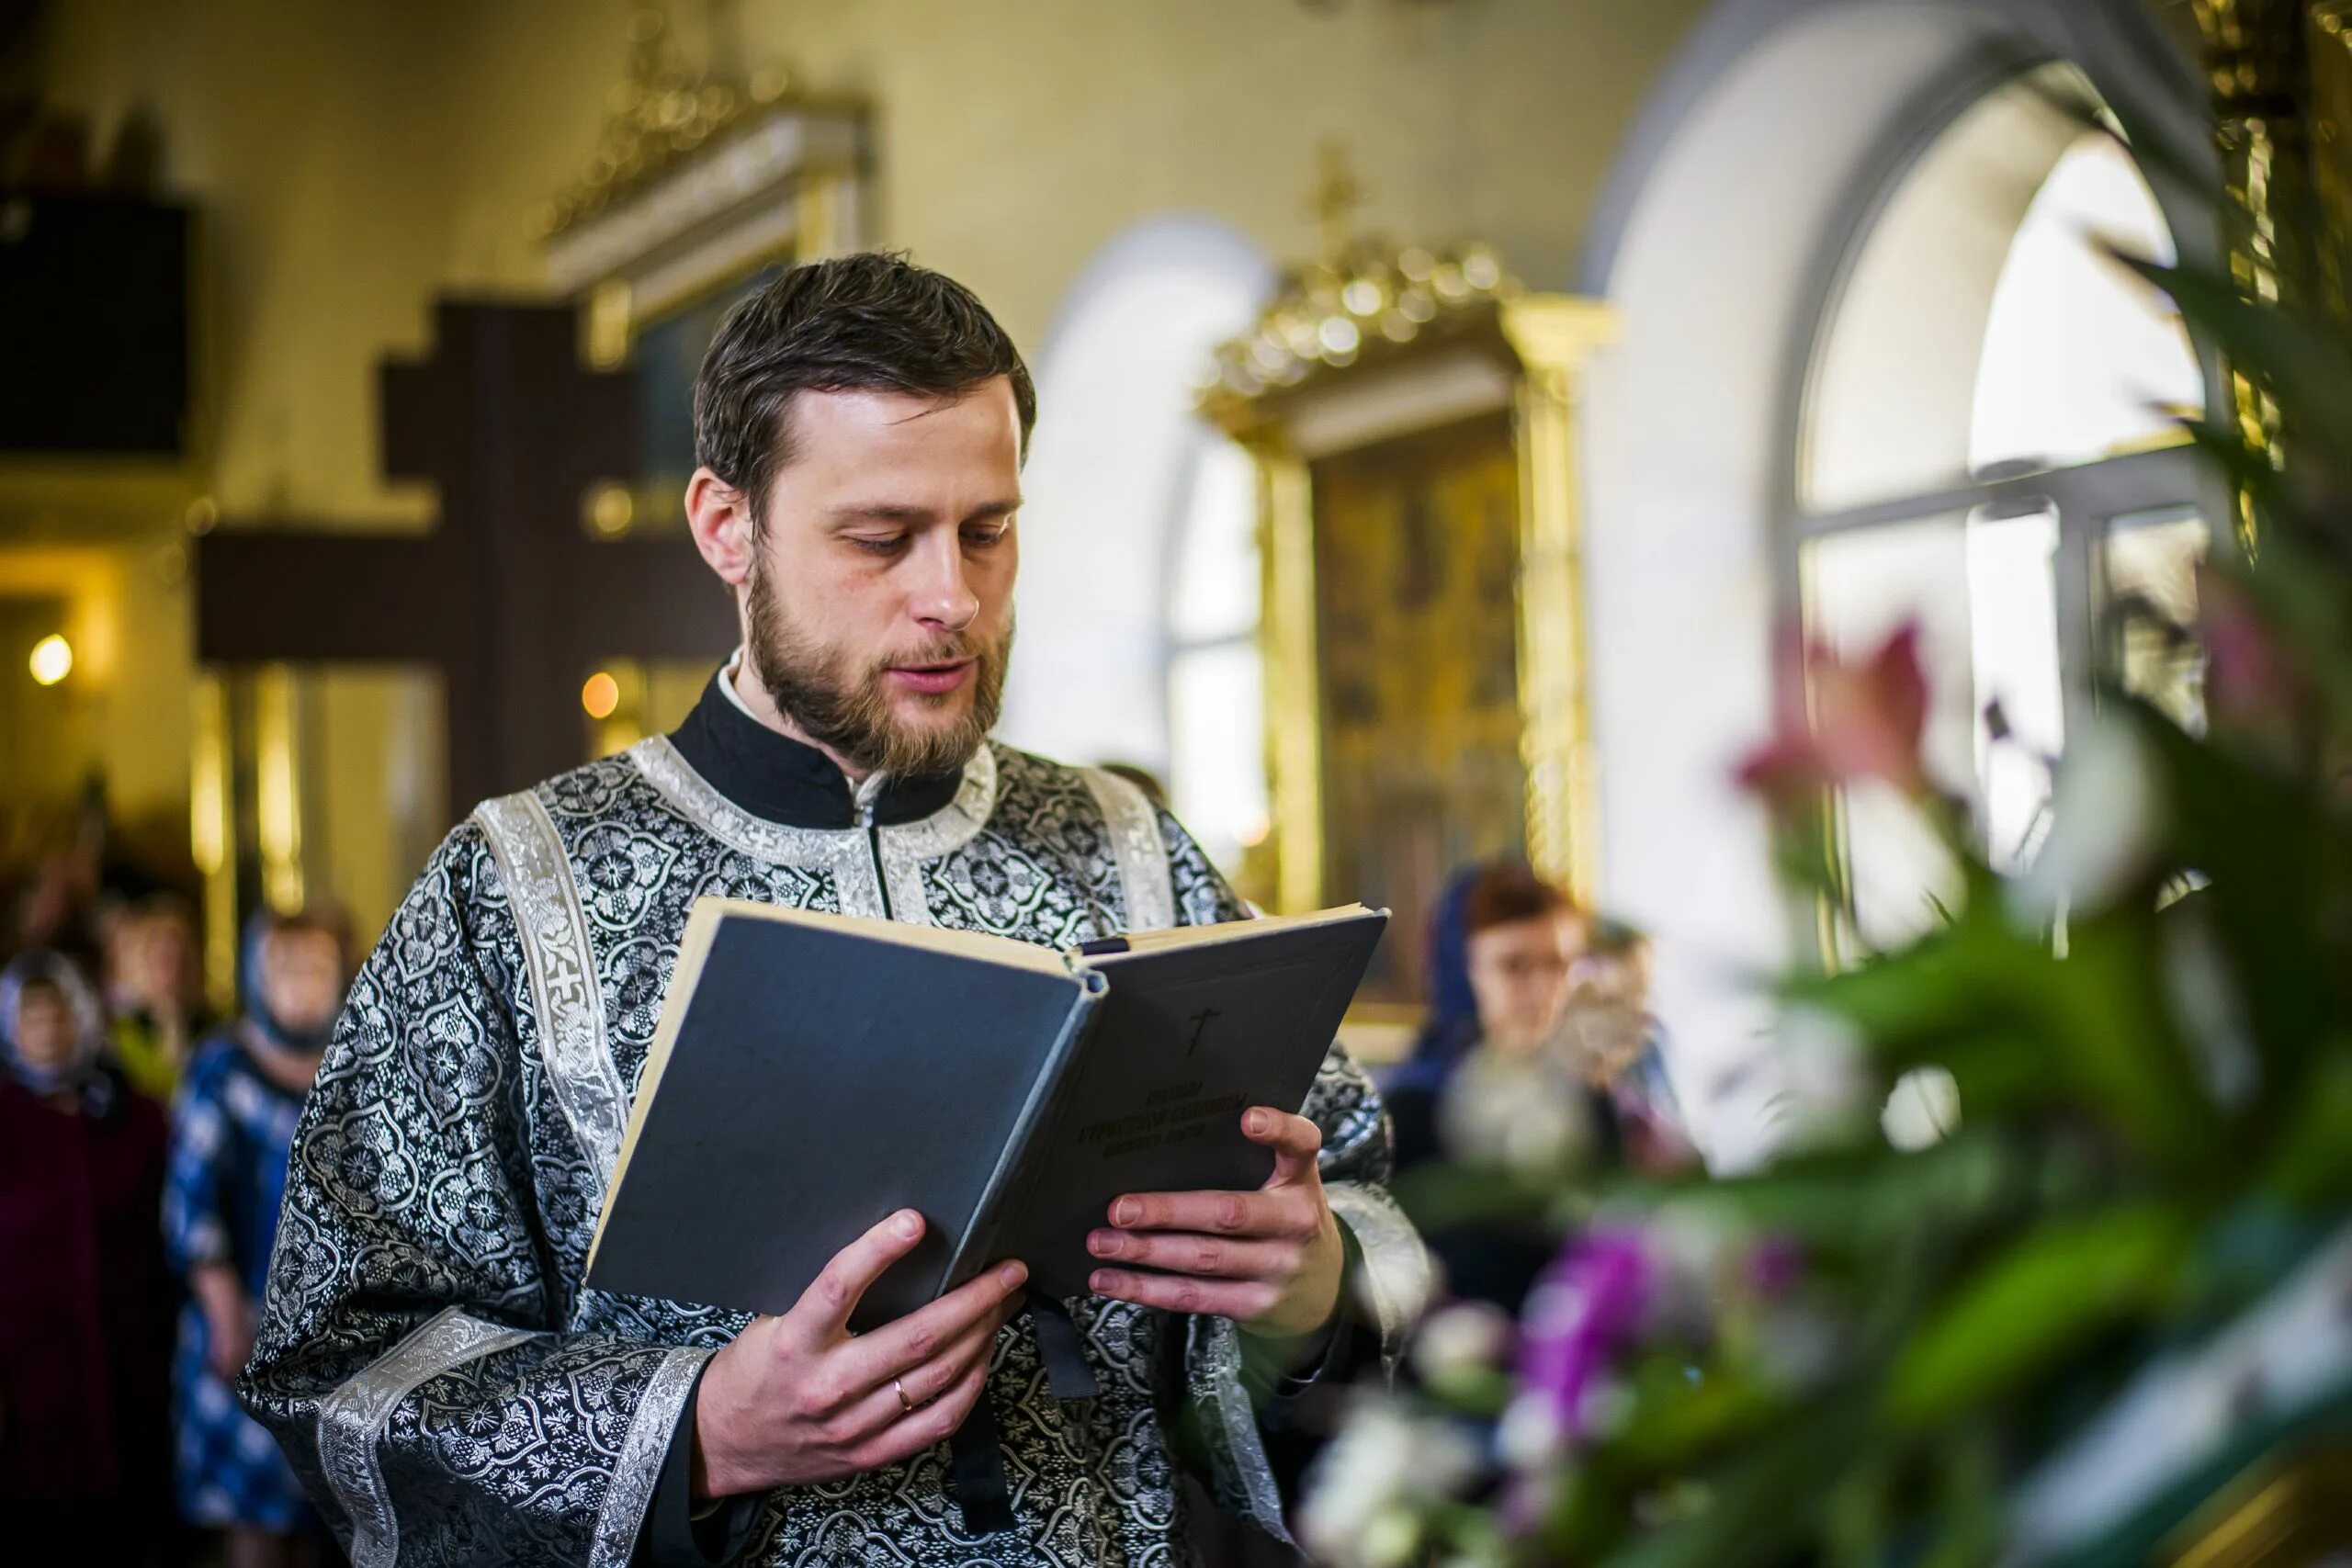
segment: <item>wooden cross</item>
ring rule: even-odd
[[[443,300],[435,310],[436,354],[421,363],[387,362],[380,368],[382,449],[387,478],[434,480],[440,501],[437,526],[423,538],[287,530],[215,531],[196,542],[197,657],[215,662],[393,661],[435,667],[445,682],[449,806],[453,814],[585,761],[586,739],[578,690],[604,659],[720,659],[732,646],[736,628],[723,592],[684,536],[595,540],[582,525],[582,496],[595,482],[630,479],[636,470],[635,381],[630,372],[593,372],[579,362],[577,321],[571,308]]]

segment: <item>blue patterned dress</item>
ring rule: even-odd
[[[301,1099],[266,1077],[234,1032],[223,1032],[200,1046],[185,1077],[175,1109],[164,1205],[164,1234],[174,1264],[185,1276],[202,1264],[221,1263],[233,1268],[257,1311],[262,1299]],[[233,1393],[208,1367],[209,1325],[193,1302],[182,1313],[175,1365],[175,1471],[179,1508],[187,1521],[208,1527],[240,1525],[288,1533],[315,1527],[318,1519],[274,1438],[239,1407]]]

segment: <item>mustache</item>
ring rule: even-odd
[[[985,659],[1001,648],[1006,639],[1001,637],[984,641],[967,633],[958,633],[944,641],[886,656],[876,661],[871,669],[877,674],[895,669],[916,668],[957,662],[972,659]]]

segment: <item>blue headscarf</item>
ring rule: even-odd
[[[1409,1057],[1388,1077],[1386,1088],[1440,1089],[1480,1037],[1476,998],[1469,975],[1466,908],[1469,892],[1488,867],[1481,862],[1456,871],[1431,912],[1426,937],[1426,973],[1430,1011]]]
[[[41,948],[23,952],[0,970],[0,1066],[37,1094],[47,1096],[70,1089],[95,1097],[90,1109],[102,1115],[110,1098],[111,1082],[99,1060],[105,1035],[104,1016],[93,989],[77,966],[63,954]],[[20,1054],[17,1038],[18,1012],[25,986],[35,979],[47,979],[62,994],[76,1042],[74,1056],[61,1066],[40,1066],[26,1061]]]

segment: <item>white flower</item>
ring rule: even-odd
[[[1422,1322],[1409,1350],[1417,1371],[1430,1386],[1442,1390],[1477,1373],[1497,1368],[1511,1343],[1515,1328],[1510,1316],[1493,1304],[1481,1302],[1457,1302],[1440,1308]]]
[[[1332,1443],[1316,1461],[1299,1513],[1300,1531],[1312,1551],[1339,1568],[1394,1568],[1410,1559],[1419,1541],[1419,1507],[1452,1495],[1474,1479],[1479,1467],[1476,1447],[1462,1431],[1448,1423],[1416,1417],[1392,1399],[1375,1397],[1356,1405]]]
[[[1942,1141],[1960,1122],[1962,1107],[1957,1081],[1948,1070],[1939,1066],[1924,1066],[1905,1072],[1893,1087],[1879,1121],[1889,1141],[1898,1151],[1917,1152]]]
[[[2013,918],[2039,926],[2051,923],[2070,909],[2097,909],[2111,903],[2149,863],[2160,827],[2162,800],[2143,743],[2126,720],[2109,715],[2097,716],[2070,742],[2059,765],[2050,807],[2052,829],[2030,868],[2007,885],[2007,903]]]
[[[1521,1474],[1544,1471],[1567,1451],[1566,1433],[1554,1401],[1539,1392],[1523,1393],[1511,1401],[1498,1425],[1496,1436],[1497,1451],[1504,1465]]]

